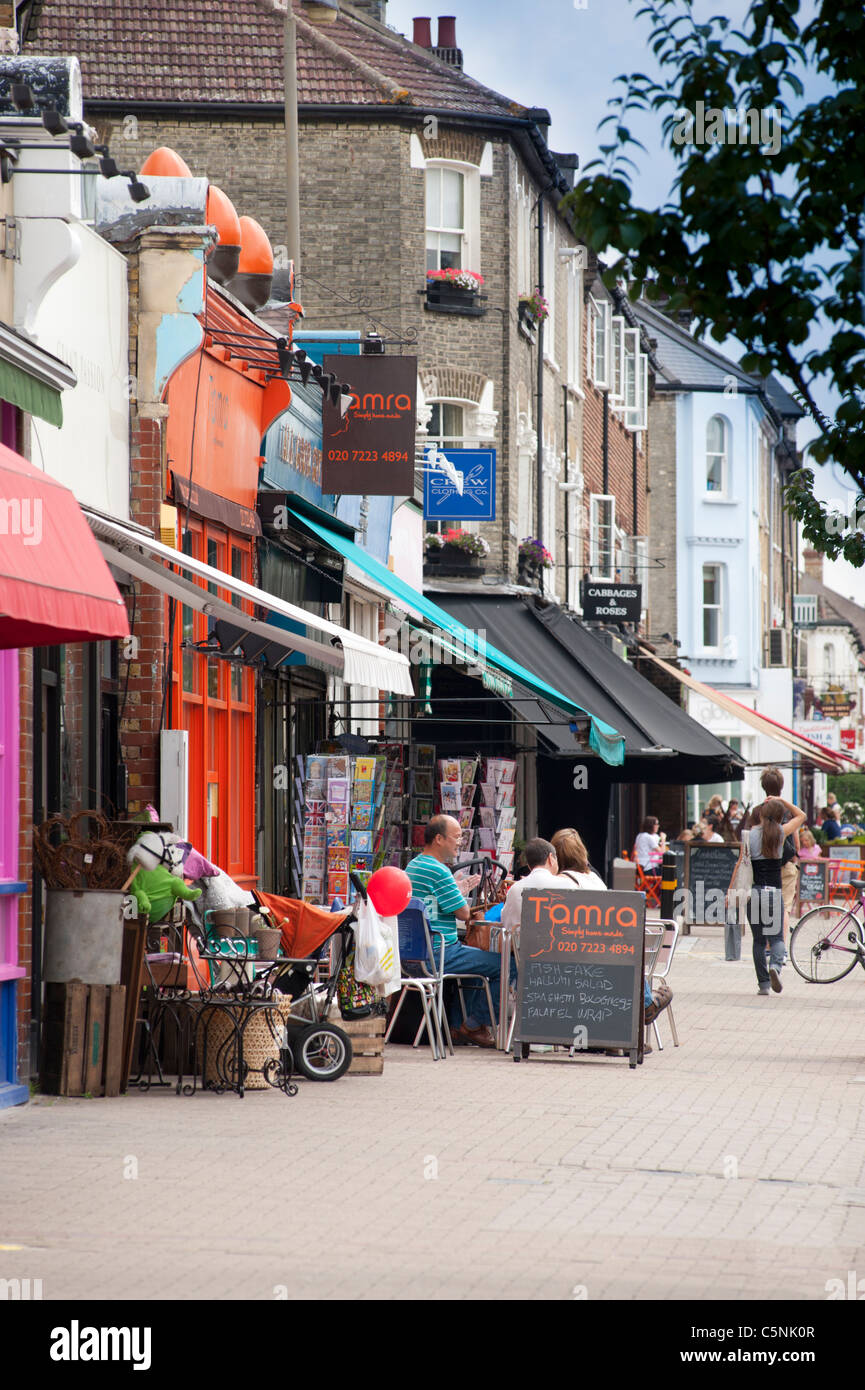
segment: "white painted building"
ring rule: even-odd
[[[661,370],[655,385],[656,398],[675,398],[675,428],[668,451],[675,451],[675,503],[673,516],[652,505],[650,551],[664,549],[675,558],[676,603],[669,617],[681,664],[695,679],[790,729],[793,721],[792,606],[795,577],[795,531],[781,504],[785,474],[796,464],[795,430],[802,411],[773,378],[766,383],[751,376],[717,350],[693,338],[685,325],[640,302],[636,310],[655,347]],[[758,775],[765,764],[792,765],[790,746],[703,695],[688,689],[685,696],[689,713],[752,765],[742,783],[688,789],[687,819],[694,820],[714,793],[752,803],[761,797]],[[675,546],[670,545],[669,526],[675,526]],[[794,791],[792,775],[787,785],[789,795]]]

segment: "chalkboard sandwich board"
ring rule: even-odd
[[[645,922],[645,896],[637,892],[543,890],[523,893],[519,951],[520,959],[514,1039],[514,1060],[528,1057],[531,1043],[565,1045],[582,1052],[589,1048],[622,1048],[628,1051],[632,1068],[643,1058],[643,1026]]]
[[[798,901],[800,915],[811,908],[828,901],[827,876],[829,861],[825,859],[816,860],[804,858],[799,860]]]
[[[688,889],[686,919],[687,923],[706,923],[722,925],[725,919],[723,901],[728,889],[733,872],[739,857],[740,845],[704,844],[692,844],[688,845]]]

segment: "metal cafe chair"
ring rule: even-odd
[[[425,1028],[434,1060],[442,1060],[446,1057],[445,1043],[442,1031],[443,963],[444,944],[442,943],[439,963],[437,968],[424,905],[422,899],[412,898],[397,919],[401,972],[401,991],[387,1028],[385,1042],[389,1039],[408,992],[413,989],[419,993],[423,1016],[412,1045],[416,1047]],[[448,1044],[453,1050],[448,1033]]]
[[[651,987],[653,980],[667,980],[671,970],[680,933],[680,927],[676,921],[668,919],[652,919],[652,926],[660,925],[663,929],[663,934],[651,970],[646,972]],[[672,1004],[664,1010],[669,1019],[674,1046],[679,1047],[679,1042]],[[651,1024],[659,1050],[663,1050],[656,1018]]]
[[[661,874],[647,874],[639,863],[635,859],[636,871],[636,891],[644,892],[646,896],[646,908],[660,909]]]
[[[645,928],[645,979],[651,983],[653,975],[664,941],[664,923],[659,919],[651,919],[647,918]],[[649,1043],[650,1029],[655,1025],[647,1023],[646,1028],[645,1042]]]
[[[830,859],[828,896],[831,903],[840,903],[846,906],[858,900],[858,890],[852,886],[850,879],[859,877],[862,871],[862,862],[858,859],[839,859]]]

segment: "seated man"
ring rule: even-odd
[[[501,916],[502,925],[507,928],[516,928],[521,921],[522,898],[524,892],[544,888],[566,890],[574,887],[573,883],[558,878],[558,861],[555,849],[551,843],[541,838],[535,838],[527,842],[524,852],[529,874],[513,884],[506,897]]]
[[[463,945],[459,940],[456,923],[470,919],[470,909],[447,865],[452,862],[461,847],[462,831],[458,820],[443,813],[432,818],[425,828],[425,849],[408,864],[406,871],[411,881],[414,895],[424,901],[434,938],[434,947],[439,948],[439,939],[444,940],[444,973],[463,972],[485,976],[489,980],[494,1009],[498,1011],[501,955]],[[483,990],[471,989],[466,997],[472,1001],[464,1026],[457,998],[449,1008],[448,1015],[453,1043],[470,1043],[491,1049],[496,1043],[489,1030],[490,1018]]]

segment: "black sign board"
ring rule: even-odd
[[[827,881],[828,861],[824,859],[800,859],[799,864],[798,895],[800,911],[814,905],[825,903],[827,899]]]
[[[549,890],[523,893],[520,935],[520,959],[514,1039],[515,1060],[528,1056],[530,1043],[565,1044],[582,1051],[590,1047],[616,1047],[628,1050],[632,1067],[642,1060],[642,1019],[644,978],[645,897],[641,893]]]
[[[722,902],[728,890],[734,869],[739,857],[739,845],[705,844],[689,843],[688,848],[688,907],[685,919],[690,922],[702,922],[719,923],[724,921]]]
[[[615,623],[619,622],[640,624],[642,609],[642,589],[640,584],[631,584],[616,582],[599,582],[584,579],[582,586],[581,601],[584,619],[588,621],[603,621]]]
[[[323,369],[351,388],[352,402],[345,415],[327,399],[323,407],[322,491],[330,494],[412,496],[414,489],[416,415],[417,358],[374,354],[354,357],[324,356]]]

